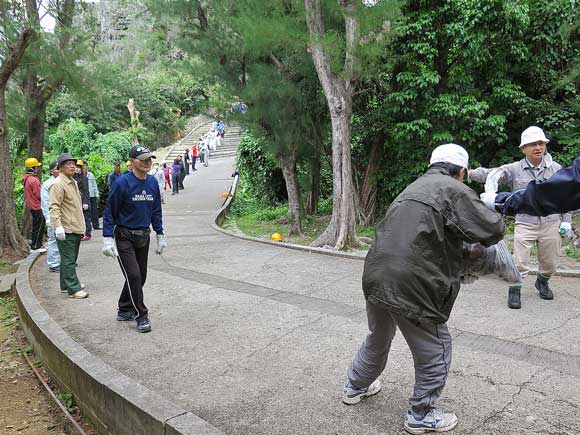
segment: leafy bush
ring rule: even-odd
[[[287,195],[283,175],[275,160],[267,153],[267,143],[264,139],[255,137],[249,133],[245,133],[238,147],[236,163],[237,170],[240,174],[240,178],[242,189],[254,198],[269,205],[274,205],[286,199]]]
[[[91,151],[92,137],[95,131],[94,127],[90,124],[87,124],[82,121],[73,119],[69,119],[58,126],[53,134],[49,134],[49,148],[50,154],[60,154],[64,152],[69,152],[74,158],[81,158],[86,155]]]

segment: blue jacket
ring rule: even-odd
[[[532,181],[524,189],[511,193],[506,192],[500,193],[496,196],[496,209],[503,214],[510,216],[520,213],[545,216],[556,213],[564,213],[580,209],[580,156],[569,167],[560,169],[550,179],[543,181]]]
[[[107,202],[103,217],[103,237],[113,237],[114,227],[118,225],[133,229],[144,229],[152,226],[156,234],[163,234],[161,199],[159,186],[155,178],[150,175],[144,180],[137,178],[133,173],[129,172],[120,177],[113,183]]]

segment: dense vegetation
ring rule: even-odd
[[[8,3],[11,14],[3,14],[4,33],[0,59],[6,66],[7,48],[31,28],[36,35],[26,48],[25,61],[11,75],[6,90],[10,160],[17,181],[23,159],[38,152],[30,126],[43,104],[34,90],[42,89],[49,94],[44,115],[41,153],[46,162],[65,149],[87,159],[98,175],[108,172],[111,161],[122,160],[130,133],[137,133],[141,141],[154,147],[170,144],[186,118],[209,108],[249,131],[240,146],[238,165],[246,208],[271,208],[278,222],[287,223],[289,233],[300,234],[308,217],[320,215],[319,204],[332,216],[320,242],[340,249],[358,244],[353,225],[368,226],[376,222],[393,198],[425,169],[432,147],[450,140],[468,147],[473,165],[497,165],[519,158],[519,135],[529,124],[543,127],[551,140],[549,149],[563,165],[580,155],[580,34],[580,11],[575,0],[382,0],[378,1],[332,0],[149,0],[117,2],[127,23],[119,33],[117,23],[107,30],[94,7],[77,3],[73,21],[59,20],[54,33],[42,31],[15,3]],[[134,97],[143,127],[136,132],[132,129],[125,104]],[[227,109],[239,100],[249,107],[245,114],[230,114]],[[62,0],[62,8],[69,7],[73,0]]]

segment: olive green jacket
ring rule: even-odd
[[[386,216],[377,226],[373,244],[366,258],[363,275],[363,291],[367,300],[416,322],[443,323],[447,321],[459,291],[462,266],[462,243],[481,243],[487,247],[502,240],[505,225],[501,215],[485,207],[475,192],[461,182],[453,178],[443,168],[432,168],[410,185],[396,198],[387,211]]]

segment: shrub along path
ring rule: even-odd
[[[138,334],[131,323],[115,321],[115,305],[123,282],[117,263],[100,255],[102,243],[98,234],[80,247],[79,274],[91,296],[86,300],[70,300],[59,293],[57,275],[49,273],[42,260],[38,262],[31,275],[33,289],[51,316],[77,341],[119,371],[230,434],[399,434],[413,382],[412,358],[399,333],[395,339],[387,368],[381,378],[384,386],[382,393],[350,408],[340,402],[345,371],[367,330],[360,282],[363,262],[306,253],[234,239],[210,229],[211,220],[222,199],[219,194],[229,185],[233,159],[215,160],[186,179],[184,192],[167,198],[164,211],[169,250],[162,259],[151,252],[149,273],[145,292],[153,327],[151,334]],[[531,280],[525,283],[522,309],[516,312],[506,307],[507,286],[492,280],[482,280],[462,290],[450,322],[455,339],[454,360],[441,406],[457,412],[460,422],[454,433],[499,434],[577,433],[577,412],[580,401],[580,293],[578,282],[570,278],[554,278],[555,301],[548,302],[538,299]]]

